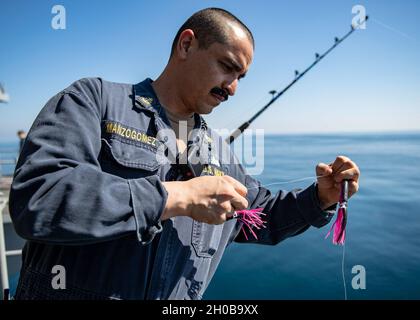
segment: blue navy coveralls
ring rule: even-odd
[[[285,239],[302,233],[311,226],[322,227],[331,220],[335,205],[324,211],[320,209],[316,182],[304,190],[281,191],[274,196],[244,171],[227,144],[208,127],[200,115],[195,114],[196,125],[188,145],[189,154],[193,154],[198,160],[188,165],[177,165],[161,159],[171,155],[173,149],[161,147],[166,143],[173,144],[173,137],[158,132],[173,132],[148,78],[135,85],[112,83],[99,78],[86,78],[75,82],[49,100],[32,125],[17,163],[10,194],[10,213],[17,233],[27,241],[23,251],[21,274],[15,299],[200,299],[214,274],[226,247],[233,241],[274,245]],[[247,241],[240,230],[242,223],[234,218],[221,225],[211,225],[181,216],[162,221],[160,217],[166,204],[167,192],[161,181],[179,180],[198,175],[224,175],[232,176],[248,188],[247,198],[250,208],[265,208],[267,229],[257,230],[258,241],[251,236]],[[65,289],[52,289],[53,268],[56,264],[65,267]]]

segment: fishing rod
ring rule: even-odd
[[[335,41],[333,45],[325,52],[320,56],[317,52],[315,55],[315,61],[301,73],[295,70],[295,79],[285,87],[285,88],[275,95],[275,91],[270,91],[273,95],[272,99],[264,106],[253,116],[230,134],[230,136],[226,138],[226,142],[230,144],[248,128],[253,121],[257,118],[271,105],[281,96],[297,82],[310,70],[317,64],[327,55],[354,32],[357,28],[352,24],[349,32],[340,39],[337,37],[335,37]],[[358,25],[363,25],[370,17],[366,16],[365,20]]]

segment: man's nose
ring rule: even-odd
[[[229,96],[233,96],[235,94],[237,87],[238,83],[238,79],[235,79],[235,80],[227,82],[223,87],[223,89],[224,89],[228,92]]]

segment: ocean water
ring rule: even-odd
[[[359,192],[349,200],[347,234],[345,248],[344,273],[348,299],[420,299],[420,134],[353,134],[349,135],[292,135],[270,136],[265,138],[265,171],[257,177],[263,184],[267,184],[315,175],[315,165],[320,162],[331,163],[337,155],[346,155],[357,163],[361,171]],[[234,244],[228,248],[205,295],[204,299],[344,299],[344,287],[342,275],[343,247],[333,245],[330,239],[324,239],[332,223],[320,229],[312,227],[299,236],[287,239],[275,246],[248,244]],[[362,265],[365,271],[366,289],[353,289],[352,280],[359,272],[352,274],[352,267]],[[307,187],[312,181],[269,186],[271,192]]]
[[[420,133],[401,133],[397,134],[295,135],[265,136],[264,172],[256,177],[264,184],[277,183],[315,175],[315,167],[318,162],[331,163],[338,154],[347,156],[357,163],[361,171],[359,192],[349,200],[347,234],[345,249],[344,273],[348,299],[420,299]],[[275,246],[235,243],[228,247],[216,273],[205,294],[204,299],[344,299],[344,287],[342,275],[343,247],[333,245],[330,239],[324,240],[331,224],[320,229],[311,228],[301,235],[286,240]],[[353,266],[363,266],[365,271],[366,289],[352,289],[352,278],[356,276],[352,271]],[[299,182],[273,185],[268,188],[273,192],[306,187],[314,181],[307,180]],[[16,156],[17,143],[2,143],[0,147],[0,160]],[[2,167],[2,174],[12,174],[13,166]]]
[[[13,164],[1,164],[2,160],[4,161],[4,160],[8,161],[12,160],[16,161],[18,155],[19,147],[19,142],[0,142],[0,176],[9,176],[13,174],[14,169],[15,165]]]

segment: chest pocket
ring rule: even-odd
[[[212,257],[216,252],[219,246],[222,234],[223,224],[219,225],[212,225],[194,220],[193,222],[192,237],[192,244],[197,255],[198,256],[208,258]]]
[[[133,144],[118,140],[113,138],[109,139],[102,138],[102,145],[101,160],[102,170],[111,174],[117,175],[126,179],[134,179],[149,176],[158,173],[160,166],[158,159],[156,150],[147,146],[142,146],[137,144]]]

